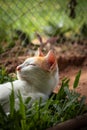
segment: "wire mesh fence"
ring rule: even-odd
[[[35,33],[37,32],[41,35],[48,37],[57,37],[58,42],[62,41],[60,40],[61,38],[63,43],[67,38],[68,42],[71,38],[72,43],[74,41],[78,41],[78,39],[86,39],[87,33],[87,0],[63,0],[20,0],[1,0],[0,3],[0,43],[2,43],[4,41],[9,41],[9,42],[17,38],[20,38],[21,40],[23,45],[26,45],[32,41],[35,37]]]

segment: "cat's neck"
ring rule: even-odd
[[[17,79],[19,80],[15,80],[13,83],[14,89],[27,88],[30,86],[28,82],[23,80]]]
[[[19,91],[23,94],[26,93],[24,94],[33,93],[39,92],[40,85],[38,89],[36,85],[36,84],[31,83],[28,81],[26,81],[18,79],[19,80],[16,80],[13,82],[14,90],[15,91],[21,90]]]
[[[41,83],[43,84],[38,85],[38,82],[37,84],[35,80],[34,83],[30,83],[29,81],[26,81],[18,79],[19,80],[17,80],[13,82],[14,90],[18,91],[19,89],[20,91],[20,92],[24,94],[33,93],[45,93],[46,94],[47,93],[49,95],[48,91],[49,93],[49,89],[46,88],[50,88],[48,86],[48,84]]]

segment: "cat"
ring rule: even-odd
[[[19,90],[22,96],[24,102],[28,97],[31,97],[31,102],[32,102],[37,99],[37,100],[41,97],[43,102],[49,98],[49,96],[56,86],[57,86],[58,82],[59,78],[58,80],[59,75],[57,61],[56,57],[52,50],[49,51],[45,57],[40,49],[38,51],[38,55],[33,57],[27,58],[21,65],[17,66],[16,70],[17,72],[17,78],[19,78],[11,83],[11,82],[0,84],[0,102],[2,105],[5,111],[5,112],[9,112],[9,97],[12,91],[12,86],[13,86],[15,97],[15,109],[18,109],[19,104],[18,93]]]

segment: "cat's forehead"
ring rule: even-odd
[[[29,62],[35,62],[36,60],[36,58],[34,57],[30,57],[32,58],[28,58],[24,61],[25,63],[27,62],[31,63]]]
[[[35,63],[42,62],[44,59],[44,57],[32,57],[25,60],[25,64],[26,62],[31,63]]]

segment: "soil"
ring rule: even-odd
[[[56,44],[49,47],[46,45],[44,50],[48,51],[51,47],[55,51],[58,61],[60,80],[58,85],[56,89],[55,88],[55,92],[58,92],[59,87],[61,86],[61,82],[64,77],[66,77],[70,78],[70,89],[74,88],[73,87],[73,83],[76,75],[79,70],[81,70],[81,75],[79,85],[76,91],[87,97],[87,42],[86,42],[82,44],[73,43],[75,44],[66,43],[64,44]],[[37,51],[38,45],[33,44],[26,47],[22,47],[20,44],[20,42],[16,42],[16,45],[12,48],[8,49],[0,55],[0,67],[4,66],[9,74],[15,73],[15,68],[16,70],[17,65],[21,64],[26,58],[34,55]],[[86,102],[87,104],[87,99]]]
[[[81,95],[85,95],[87,97],[87,59],[85,59],[84,63],[80,66],[71,66],[73,67],[69,66],[62,71],[60,71],[60,80],[59,84],[55,90],[55,92],[58,92],[59,88],[60,88],[62,79],[65,77],[69,78],[70,80],[70,84],[69,82],[70,88],[71,89],[73,89],[73,85],[75,78],[76,74],[80,71],[78,70],[81,70],[81,75],[78,87],[76,89],[77,92],[83,94]],[[86,102],[87,104],[87,100],[86,98]],[[85,62],[86,64],[84,64]]]

